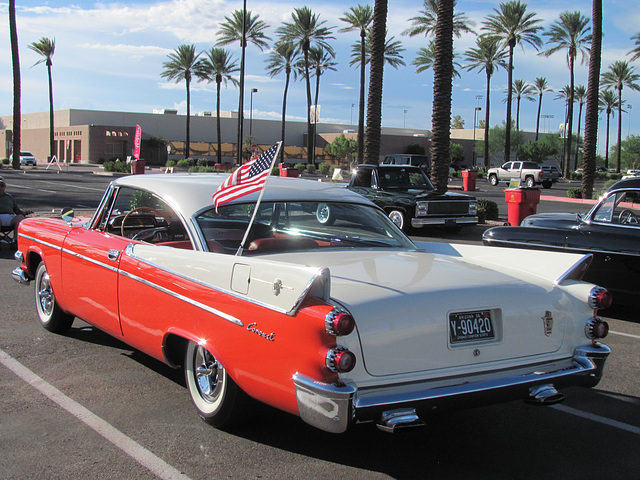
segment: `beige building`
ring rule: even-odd
[[[55,150],[58,161],[72,163],[99,163],[117,158],[124,159],[132,154],[136,125],[140,125],[142,132],[142,150],[141,157],[157,164],[164,164],[168,158],[177,159],[184,157],[184,143],[186,136],[186,117],[173,110],[157,110],[152,113],[119,112],[68,109],[54,111],[54,130]],[[22,114],[21,149],[33,153],[39,162],[47,161],[49,154],[49,112]],[[217,155],[216,117],[209,112],[202,112],[190,117],[190,145],[192,158],[213,158]],[[403,153],[409,145],[419,145],[429,152],[431,132],[426,130],[395,128],[383,128],[380,155]],[[253,143],[260,146],[274,144],[280,139],[281,129],[280,120],[245,119],[243,129],[246,136],[251,130]],[[291,161],[306,159],[306,122],[288,121],[286,127],[286,138],[285,153]],[[319,123],[317,127],[316,148],[316,158],[322,162],[329,157],[323,148],[342,133],[355,138],[357,126]],[[233,163],[235,158],[235,145],[237,141],[237,112],[222,112],[221,117],[221,133],[223,162]],[[465,164],[471,167],[473,160],[473,130],[452,130],[452,141],[461,144],[465,151]],[[5,149],[0,156],[10,157],[12,144],[13,116],[0,116],[0,140]],[[476,140],[482,135],[481,130],[476,130]]]

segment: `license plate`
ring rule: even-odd
[[[489,340],[494,339],[495,336],[491,318],[491,312],[487,311],[452,313],[449,316],[449,324],[450,340],[451,344]]]

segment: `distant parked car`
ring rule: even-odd
[[[35,166],[37,162],[35,156],[31,153],[27,151],[21,151],[20,154],[20,165],[24,165],[26,166],[31,165]],[[11,162],[13,159],[13,155],[11,155],[10,158]]]
[[[609,188],[594,207],[587,214],[559,213],[536,214],[525,218],[520,227],[495,227],[486,231],[482,237],[485,245],[578,253],[594,255],[592,261],[585,275],[584,280],[603,286],[612,292],[614,303],[635,306],[640,305],[640,177],[632,177],[617,182]]]
[[[549,180],[553,183],[557,182],[560,177],[562,177],[562,173],[560,169],[557,165],[551,164],[541,165],[542,170],[544,174],[544,180],[548,182]]]

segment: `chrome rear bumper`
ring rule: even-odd
[[[594,387],[599,382],[606,359],[611,351],[607,345],[597,343],[577,348],[572,358],[563,361],[534,365],[510,370],[484,373],[470,377],[458,377],[454,379],[439,379],[400,385],[386,385],[358,390],[357,385],[344,383],[330,384],[317,382],[308,377],[296,374],[293,378],[300,417],[306,422],[320,429],[334,433],[344,432],[353,423],[363,421],[377,421],[385,411],[400,408],[413,408],[419,413],[461,408],[528,398],[533,387],[552,383],[559,388],[570,386]]]

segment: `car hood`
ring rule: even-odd
[[[492,269],[485,261],[492,253],[485,253],[485,260],[470,262],[460,257],[422,251],[360,251],[354,252],[314,252],[313,259],[304,254],[288,254],[288,261],[304,260],[305,265],[329,267],[331,274],[331,297],[350,311],[356,320],[359,342],[367,373],[377,376],[429,371],[557,352],[562,347],[566,319],[560,313],[560,305],[567,302],[565,293],[550,280],[512,268]],[[450,341],[449,322],[451,314],[490,311],[496,338],[491,340],[452,345]],[[552,334],[545,335],[543,320],[549,310],[555,320]],[[549,268],[549,276],[557,274],[556,268]],[[573,263],[581,257],[571,255]],[[495,265],[501,265],[496,256]]]

